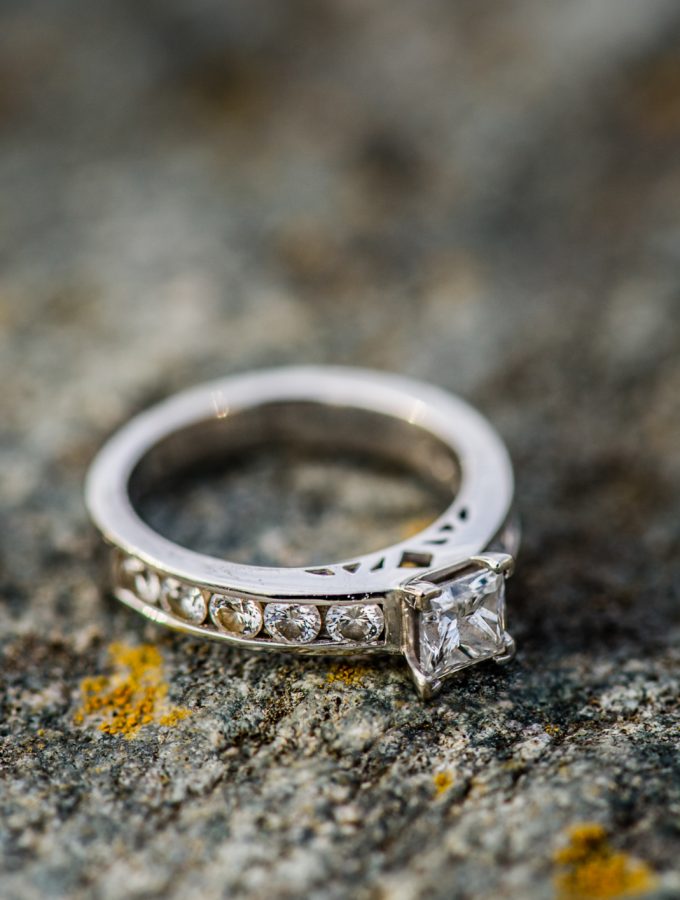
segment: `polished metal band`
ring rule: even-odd
[[[512,468],[504,445],[487,421],[463,401],[440,389],[396,375],[341,367],[295,367],[269,370],[227,378],[182,392],[133,419],[104,445],[87,475],[86,500],[93,521],[115,550],[114,593],[122,601],[154,621],[188,633],[254,649],[331,654],[404,653],[423,697],[437,691],[445,678],[469,664],[490,658],[503,661],[512,654],[512,642],[504,627],[504,580],[511,571],[519,537],[511,513],[513,494]],[[237,564],[195,552],[158,534],[140,517],[133,499],[156,479],[267,442],[289,442],[357,451],[401,461],[451,492],[451,504],[428,528],[400,543],[366,555],[309,567],[266,567]]]

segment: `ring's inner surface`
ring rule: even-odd
[[[291,401],[268,404],[203,421],[174,432],[155,445],[137,465],[130,478],[130,496],[140,516],[160,534],[194,550],[238,562],[260,565],[305,566],[347,559],[390,545],[420,531],[449,505],[460,484],[460,470],[454,451],[428,431],[393,417],[360,409]]]

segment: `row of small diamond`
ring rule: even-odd
[[[275,641],[292,644],[306,644],[318,639],[324,625],[331,641],[360,644],[376,642],[384,631],[384,612],[378,603],[337,604],[327,607],[324,619],[317,605],[302,603],[267,602],[264,606],[258,601],[227,596],[215,593],[208,595],[197,587],[186,585],[173,578],[161,576],[135,557],[125,557],[120,564],[120,574],[125,587],[129,587],[141,601],[159,605],[167,612],[191,624],[202,625],[209,618],[218,631],[236,637],[250,639],[256,638],[263,629]]]

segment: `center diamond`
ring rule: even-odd
[[[505,588],[503,575],[485,570],[462,576],[443,586],[441,592],[430,599],[429,609],[421,613],[419,625],[419,663],[426,676],[440,677],[477,661],[498,655],[504,649],[504,600]]]

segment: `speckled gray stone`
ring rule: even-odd
[[[653,896],[680,897],[680,642],[680,67],[677,60],[680,12],[674,0],[472,2],[211,0],[202,3],[45,0],[0,8],[0,634],[2,649],[0,792],[0,896],[5,900],[44,898],[292,898],[380,900],[553,897],[556,851],[579,822],[601,822],[613,847],[645,861],[658,878]],[[509,592],[510,622],[520,653],[509,668],[476,667],[429,704],[418,702],[402,664],[386,661],[343,673],[331,661],[252,656],[162,633],[100,594],[104,559],[83,510],[81,487],[86,466],[105,436],[136,411],[176,389],[221,374],[287,361],[351,363],[401,371],[439,383],[477,403],[500,428],[516,461],[525,550]],[[221,483],[219,495],[195,485],[184,503],[151,504],[159,526],[234,554],[292,562],[355,541],[368,544],[431,513],[432,499],[388,474],[349,473],[338,463],[295,464],[290,470],[263,458]],[[83,678],[108,673],[109,644],[154,644],[162,654],[170,703],[191,713],[173,726],[144,725],[131,740],[76,721]]]

